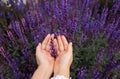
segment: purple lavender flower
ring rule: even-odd
[[[78,71],[77,75],[77,79],[85,79],[85,76],[87,71],[86,67],[83,67]]]
[[[119,41],[120,37],[120,30],[116,31],[114,31],[111,38],[111,41],[116,41],[114,40]]]
[[[55,57],[56,59],[57,55],[57,49],[56,51],[55,47],[53,43],[53,40],[51,38],[50,46],[50,50],[51,56]]]
[[[3,72],[3,70],[0,70],[0,79],[4,79]]]
[[[108,14],[108,8],[104,8],[102,11],[101,18],[100,17],[101,27],[100,26],[101,30],[103,28],[106,21],[106,18]]]
[[[23,17],[21,20],[23,27],[24,30],[27,30],[27,26],[26,28],[27,23],[26,25],[26,21]]]
[[[2,57],[3,55],[6,60],[8,64],[11,68],[12,69],[14,74],[16,78],[21,79],[22,77],[21,75],[20,77],[20,73],[19,70],[15,61],[14,62],[9,53],[10,52],[5,51],[4,47],[2,46],[0,46],[0,55],[1,53]]]
[[[28,60],[28,53],[30,53],[30,51],[26,51],[29,49],[28,42],[28,41],[25,35],[24,36],[24,32],[20,25],[16,20],[15,22],[11,23],[11,26],[19,38],[20,40],[20,45],[21,51],[24,56],[24,59],[27,60]],[[8,34],[9,38],[13,41],[17,41],[16,40],[11,33],[12,32],[8,32]],[[10,35],[11,35],[11,36],[10,37]]]
[[[85,34],[87,33],[82,33],[80,40],[81,45],[85,43],[85,42],[88,38],[89,37]]]
[[[18,11],[23,12],[24,8],[24,5],[23,0],[21,0],[17,2],[14,6],[14,8]]]
[[[97,68],[93,70],[91,74],[91,79],[101,79],[99,77],[100,73]]]
[[[96,61],[97,63],[101,63],[102,57],[103,59],[104,52],[104,48],[101,48],[96,57]]]
[[[14,1],[12,0],[7,0],[9,1],[9,5],[10,3],[13,7],[14,5]]]
[[[12,47],[13,46],[16,46],[17,44],[16,39],[13,34],[10,30],[7,30],[7,34],[11,42]]]
[[[95,22],[94,20],[94,26],[92,28],[92,32],[93,38],[98,38],[98,36],[100,29],[100,21],[96,20]]]
[[[48,9],[48,12],[50,7],[49,4],[50,2],[48,0],[44,0],[44,4],[47,11]]]
[[[110,13],[115,15],[119,9],[120,7],[120,1],[118,0],[113,1],[115,2],[115,3],[112,8],[110,12],[112,12]]]
[[[109,78],[113,76],[110,76],[112,72],[111,71],[116,68],[116,67],[120,65],[120,62],[118,62],[113,58],[109,59],[108,61],[103,68],[103,69],[100,76],[98,77],[101,79],[106,77]],[[110,77],[107,77],[108,76]]]
[[[3,34],[4,34],[3,30],[0,29],[0,42],[6,43],[6,40]]]

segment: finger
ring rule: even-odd
[[[56,39],[54,39],[54,43],[55,49],[56,49],[58,54],[59,54],[58,49],[58,43]]]
[[[49,51],[50,51],[50,44],[51,42],[54,38],[54,34],[52,34],[46,46],[46,50]]]
[[[68,51],[69,53],[73,53],[73,48],[72,43],[71,41],[68,45]]]
[[[36,61],[38,65],[40,64],[38,58],[37,58],[39,53],[42,53],[38,51],[41,51],[41,44],[40,42],[36,48]]]
[[[61,51],[65,50],[64,49],[63,44],[61,38],[61,36],[59,36],[57,37],[58,45],[58,49]]]
[[[46,49],[49,53],[50,49],[50,46],[51,40],[50,38],[46,46],[45,51]]]
[[[52,40],[54,40],[54,34],[52,34],[51,37]]]
[[[40,42],[36,48],[36,54],[38,50],[39,52],[41,49],[41,44]]]
[[[64,50],[67,50],[68,46],[68,44],[67,40],[63,34],[61,37],[64,47]]]
[[[43,42],[42,43],[42,49],[46,49],[45,48],[49,40],[50,36],[50,34],[48,34],[45,38]]]

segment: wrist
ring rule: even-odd
[[[66,77],[67,78],[71,77],[70,76],[70,68],[68,67],[63,67],[65,68],[61,67],[59,70],[59,71],[57,75],[62,75]]]
[[[47,66],[39,65],[41,66],[38,66],[37,70],[41,71],[44,75],[45,74],[46,77],[50,77],[52,73],[52,68]]]
[[[31,79],[49,79],[52,73],[52,71],[48,68],[50,67],[40,65],[39,67],[38,65],[38,67],[34,73]]]

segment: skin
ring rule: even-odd
[[[36,48],[36,58],[38,66],[38,67],[34,73],[31,79],[49,79],[53,71],[54,63],[54,59],[50,54],[50,49],[49,45],[50,41],[51,38],[55,38],[54,37],[53,33],[52,35],[48,34],[45,38],[43,42],[41,43],[43,44],[39,43],[39,44]]]
[[[70,74],[70,67],[72,63],[73,59],[73,52],[72,43],[70,42],[69,44],[67,41],[65,37],[66,36],[61,35],[63,36],[58,36],[56,41],[56,39],[54,39],[54,43],[58,53],[58,56],[55,61],[54,72],[54,76],[59,75],[63,75],[68,78],[69,78]]]
[[[73,59],[73,52],[72,52],[73,50],[71,41],[69,44],[67,41],[65,37],[66,36],[58,36],[57,39],[54,39],[54,34],[50,35],[49,33],[45,38],[43,42],[41,43],[43,44],[39,43],[39,44],[36,48],[36,58],[38,66],[38,67],[34,73],[31,79],[49,79],[52,73],[54,73],[54,76],[59,75],[63,75],[68,78],[69,78],[70,74],[70,67],[72,63]],[[53,58],[50,54],[50,40],[52,39],[54,40],[54,44],[58,53],[58,55],[56,59]]]

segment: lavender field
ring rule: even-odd
[[[44,38],[48,33],[58,35],[65,35],[68,40],[69,41],[73,42],[74,54],[74,59],[71,68],[71,75],[72,79],[120,79],[120,0],[34,0],[28,0],[25,5],[22,0],[19,1],[15,0],[10,0],[6,3],[5,3],[0,0],[0,79],[30,79],[32,75],[37,67],[35,56],[35,50],[38,43],[43,41]]]

